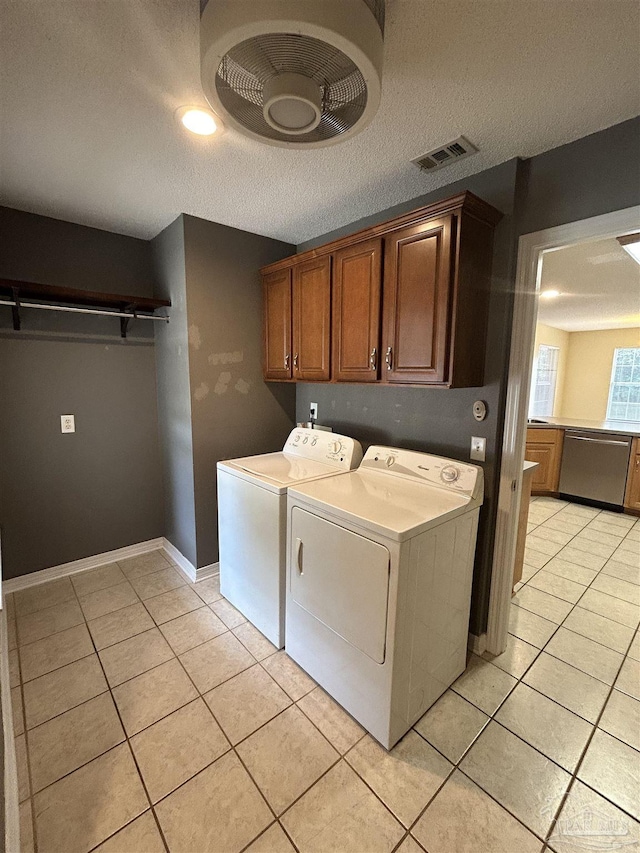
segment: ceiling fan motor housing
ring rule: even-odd
[[[211,106],[228,124],[247,136],[275,146],[302,148],[322,147],[343,141],[363,129],[375,116],[380,102],[383,53],[384,0],[208,0],[201,14],[201,76],[204,93]]]

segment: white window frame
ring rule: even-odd
[[[532,382],[530,396],[529,417],[549,417],[553,416],[556,393],[560,353],[560,347],[546,344],[540,344],[538,350],[535,361],[535,366],[532,372]],[[540,382],[540,355],[543,350],[548,351],[552,354],[552,366],[549,370],[550,376],[548,384]],[[536,400],[537,389],[547,387],[549,393],[546,395],[544,400]],[[544,404],[544,411],[538,409],[540,404]]]
[[[637,417],[614,417],[611,413],[611,409],[612,405],[620,405],[613,402],[614,386],[618,385],[633,386],[640,385],[640,382],[615,382],[615,376],[618,356],[621,351],[628,350],[634,350],[634,362],[633,367],[640,364],[640,347],[616,347],[613,356],[606,415],[606,420],[619,421],[630,421],[634,422],[640,419]]]

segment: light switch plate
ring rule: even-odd
[[[71,414],[61,415],[61,433],[75,433],[75,416]]]
[[[486,438],[480,437],[472,436],[471,442],[470,460],[485,462],[486,452]]]
[[[318,404],[311,401],[310,406],[310,420],[313,421],[317,420],[318,416]]]

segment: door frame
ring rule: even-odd
[[[505,411],[494,550],[485,648],[491,654],[498,655],[506,649],[522,479],[522,470],[525,452],[526,427],[542,261],[544,253],[575,243],[620,236],[640,230],[640,205],[524,235],[519,240]]]

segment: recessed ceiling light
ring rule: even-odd
[[[540,298],[547,299],[554,299],[561,295],[558,290],[551,289],[540,292]]]
[[[626,252],[638,263],[640,263],[640,233],[635,233],[615,238]]]
[[[184,127],[193,133],[203,136],[208,136],[214,134],[219,128],[219,122],[210,111],[197,107],[186,107],[178,110],[178,117]]]

